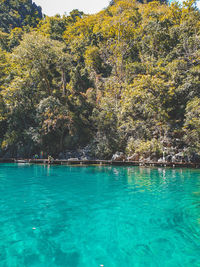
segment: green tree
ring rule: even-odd
[[[184,126],[185,135],[184,138],[186,143],[192,152],[196,152],[200,157],[200,98],[196,97],[195,98],[188,102],[187,106],[186,107],[185,121]]]

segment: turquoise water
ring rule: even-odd
[[[118,167],[74,167],[54,166],[50,167],[31,165],[0,164],[0,267],[7,267],[41,267],[51,267],[58,266],[77,267],[81,266],[88,267],[102,266],[109,267],[133,267],[152,266],[193,267],[200,266],[200,171],[188,169],[156,169],[133,167],[128,168]]]

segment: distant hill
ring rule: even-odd
[[[36,26],[38,22],[42,17],[42,11],[41,7],[37,6],[32,0],[0,0],[0,27],[2,31],[7,32],[16,27],[20,27],[28,25],[34,27]]]

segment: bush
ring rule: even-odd
[[[127,143],[126,152],[129,156],[133,156],[131,155],[136,154],[140,157],[146,158],[151,156],[152,155],[158,158],[161,156],[162,156],[163,150],[163,146],[160,142],[160,141],[156,139],[148,140],[138,140],[140,139],[135,140],[132,136]]]

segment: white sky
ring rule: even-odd
[[[51,16],[58,14],[62,15],[66,12],[67,14],[74,9],[79,9],[77,10],[82,11],[87,14],[97,13],[98,12],[109,5],[110,0],[33,0],[36,4],[41,6],[44,14]]]
[[[87,14],[97,13],[98,12],[109,5],[110,0],[33,0],[36,4],[41,6],[44,14],[51,16],[58,14],[62,15],[66,12],[67,14],[74,9],[77,9]],[[198,7],[200,8],[200,0],[196,3],[198,3]],[[182,1],[184,0],[180,0],[180,2]]]

